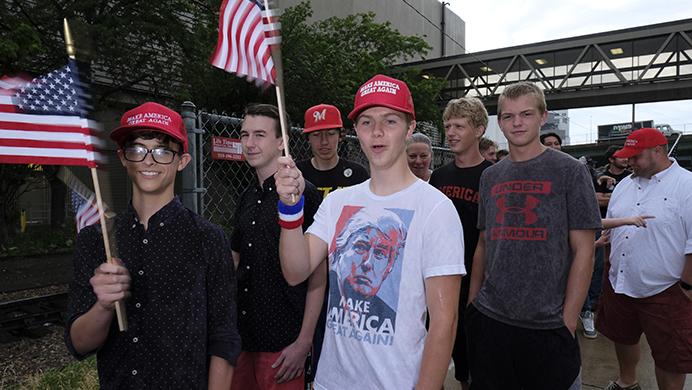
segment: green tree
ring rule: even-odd
[[[248,102],[276,100],[272,89],[264,90],[209,65],[209,58],[216,44],[220,0],[201,1],[177,0],[142,1],[122,0],[54,0],[50,2],[14,0],[0,3],[0,71],[5,74],[22,70],[40,74],[64,65],[66,58],[61,21],[66,17],[71,23],[75,37],[78,58],[90,65],[83,77],[92,81],[96,109],[119,107],[134,94],[139,99],[151,99],[177,105],[184,100],[192,100],[200,107],[235,112],[241,111]],[[376,73],[392,74],[392,67],[401,61],[424,58],[430,47],[419,37],[402,35],[388,23],[377,23],[373,13],[334,17],[313,23],[307,21],[312,14],[310,3],[306,1],[284,11],[282,16],[283,54],[287,109],[292,118],[299,119],[307,107],[320,102],[331,102],[346,111],[351,105],[356,88]],[[398,75],[407,81],[413,93],[418,118],[437,121],[440,113],[433,99],[441,87],[441,80],[420,78],[414,70]]]
[[[111,100],[124,101],[122,94],[132,95],[133,91],[145,94],[139,97],[172,102],[181,96],[189,95],[192,84],[184,82],[186,73],[209,67],[205,62],[209,55],[207,43],[194,40],[200,30],[205,32],[217,12],[218,2],[214,1],[210,4],[200,1],[176,0],[146,1],[118,0],[57,0],[51,1],[15,0],[0,3],[0,69],[4,74],[19,70],[40,74],[66,64],[66,50],[62,34],[64,17],[70,21],[75,38],[78,59],[87,62],[91,67],[83,77],[92,80],[96,88],[93,92],[97,109],[113,105]]]
[[[193,39],[212,24],[219,5],[215,0],[212,5],[199,1],[175,0],[153,1],[111,0],[56,0],[50,1],[12,0],[0,3],[0,75],[27,72],[38,75],[63,66],[67,60],[65,44],[63,38],[63,18],[67,18],[70,22],[76,45],[78,59],[86,65],[80,75],[83,81],[92,81],[91,95],[96,110],[115,108],[122,110],[125,102],[130,105],[133,100],[156,100],[173,105],[189,94],[193,84],[184,82],[186,74],[209,70],[207,41],[201,44]],[[0,241],[5,242],[18,218],[17,199],[37,175],[45,174],[51,185],[54,211],[60,212],[65,197],[54,196],[60,193],[60,187],[50,169],[36,171],[24,165],[0,165]]]
[[[148,1],[118,0],[55,0],[49,1],[11,0],[0,3],[0,75],[24,71],[39,75],[66,64],[65,44],[62,35],[62,19],[66,18],[70,21],[77,48],[77,58],[88,65],[81,75],[83,80],[92,82],[91,90],[95,110],[112,109],[120,112],[132,106],[133,101],[155,100],[175,107],[185,100],[192,100],[199,108],[239,114],[249,102],[275,102],[275,94],[272,88],[260,89],[253,84],[211,66],[208,61],[216,45],[220,0],[170,0]],[[442,85],[442,80],[421,78],[414,69],[393,75],[394,65],[407,60],[424,58],[429,48],[422,38],[402,35],[388,23],[377,23],[373,13],[336,17],[317,22],[308,22],[313,12],[308,1],[285,10],[282,17],[283,55],[287,110],[294,122],[302,123],[304,109],[322,102],[337,105],[346,116],[351,106],[357,87],[378,72],[405,79],[412,91],[418,119],[439,123],[440,113],[435,99]],[[0,190],[18,191],[26,181],[22,182],[22,167],[4,167],[0,172]],[[3,202],[3,207],[11,210],[12,204]],[[1,218],[11,218],[4,211]]]
[[[281,16],[282,30],[282,50],[287,111],[294,121],[301,123],[303,114],[308,107],[323,102],[334,104],[347,114],[358,86],[377,73],[389,74],[404,79],[408,84],[413,94],[418,119],[439,122],[440,112],[435,99],[442,85],[441,79],[422,79],[414,69],[393,75],[394,65],[407,60],[423,58],[430,48],[423,39],[413,36],[404,36],[392,27],[390,23],[376,23],[373,12],[332,18],[316,22],[308,22],[313,13],[310,3],[306,1],[285,10]],[[240,113],[247,103],[253,101],[272,102],[276,100],[273,89],[262,91],[252,84],[217,69],[189,74],[192,84],[197,86],[190,97],[198,106]],[[216,25],[209,25],[205,42],[216,43]],[[204,31],[199,31],[200,37],[204,35]]]

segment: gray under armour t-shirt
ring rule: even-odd
[[[485,315],[507,324],[532,329],[554,329],[564,325],[562,313],[568,276],[573,259],[569,243],[569,230],[600,229],[602,225],[591,177],[586,166],[563,152],[548,149],[534,159],[518,162],[505,159],[483,171],[480,184],[480,200],[478,228],[485,231],[486,253],[485,278],[474,304]]]

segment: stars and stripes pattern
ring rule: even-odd
[[[85,118],[86,114],[84,100],[85,96],[79,83],[74,62],[70,61],[66,66],[27,82],[21,78],[3,77],[0,81],[0,163],[19,164],[76,165],[94,167],[101,158],[96,148],[105,146],[94,136],[99,129],[99,124]]]
[[[271,55],[271,46],[281,44],[281,28],[278,11],[265,8],[261,0],[224,0],[220,10],[217,46],[210,62],[214,66],[220,68],[261,85],[266,83],[275,84],[277,71]]]
[[[75,217],[77,233],[85,227],[95,224],[99,222],[99,211],[95,200],[95,196],[93,195],[87,199],[75,191],[71,191],[71,195],[72,207],[75,214]]]

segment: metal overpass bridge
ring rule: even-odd
[[[664,23],[486,51],[405,64],[401,68],[418,68],[422,75],[432,75],[445,79],[446,83],[439,97],[441,107],[450,99],[465,96],[475,96],[483,100],[490,114],[496,114],[497,98],[506,85],[523,80],[535,82],[544,89],[549,110],[688,99],[692,99],[692,19]]]

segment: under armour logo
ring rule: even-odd
[[[321,111],[317,111],[313,112],[314,121],[316,122],[327,119],[326,118],[326,108]]]
[[[500,224],[504,224],[504,221],[506,214],[519,214],[524,216],[524,225],[530,225],[535,223],[538,219],[537,213],[533,211],[540,203],[539,199],[528,194],[523,207],[515,206],[507,206],[505,201],[507,197],[501,196],[496,200],[496,204],[499,211],[496,216],[496,223]]]

